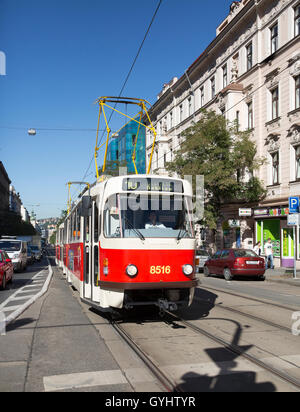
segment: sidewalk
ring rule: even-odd
[[[300,270],[297,270],[296,273],[297,279],[294,279],[294,275],[293,268],[288,268],[281,267],[273,269],[269,269],[265,272],[266,280],[273,282],[283,283],[291,285],[300,287]]]
[[[42,296],[15,320],[7,326],[5,335],[0,336],[0,392],[88,391],[107,392],[131,392],[137,390],[145,390],[145,387],[152,388],[159,388],[153,383],[154,378],[146,376],[139,364],[124,344],[116,335],[111,332],[111,328],[102,317],[81,305],[59,270],[53,266],[53,276],[48,291]],[[112,353],[113,347],[121,360],[116,360]],[[119,367],[121,363],[125,365],[124,369]],[[90,317],[95,319],[91,323]]]

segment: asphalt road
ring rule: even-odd
[[[247,295],[253,298],[262,299],[278,304],[298,308],[300,309],[300,287],[296,287],[288,284],[271,282],[267,280],[263,282],[249,279],[226,281],[220,277],[205,277],[200,273],[200,282],[201,280],[200,288],[206,286],[220,288],[237,294],[240,293]]]
[[[36,262],[33,264],[27,267],[26,271],[20,272],[15,272],[13,275],[13,279],[12,283],[9,283],[4,291],[0,291],[0,306],[4,302],[18,290],[25,286],[25,285],[29,285],[33,277],[39,272],[44,269],[48,269],[48,262],[46,258],[43,258],[40,262]]]

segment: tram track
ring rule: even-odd
[[[292,376],[283,370],[279,369],[252,355],[245,352],[245,346],[238,346],[238,339],[233,338],[233,342],[230,342],[222,337],[216,335],[186,320],[174,313],[167,311],[166,312],[168,319],[165,324],[170,324],[169,320],[171,319],[191,330],[200,336],[208,338],[211,341],[221,346],[224,350],[228,351],[236,357],[239,357],[249,362],[257,367],[261,370],[270,374],[280,379],[286,383],[291,385],[298,390],[300,390],[300,380]],[[151,355],[147,354],[136,341],[134,337],[129,334],[126,330],[126,323],[124,328],[119,322],[111,321],[110,323],[121,337],[134,351],[150,370],[162,385],[167,392],[184,392],[180,386],[180,383],[169,376],[160,368]],[[258,320],[258,318],[254,316],[254,320]],[[279,325],[273,324],[272,326],[281,326]],[[243,312],[239,314],[245,315]]]
[[[119,335],[130,347],[138,356],[144,363],[151,372],[165,389],[168,392],[184,392],[180,388],[180,386],[176,383],[162,371],[152,358],[142,350],[142,349],[132,338],[124,329],[119,323],[111,319],[110,323],[114,329]]]
[[[208,338],[212,341],[221,345],[226,349],[232,353],[241,357],[249,361],[253,364],[266,371],[272,374],[286,382],[294,386],[300,390],[300,380],[293,377],[285,372],[270,365],[259,359],[254,356],[247,353],[237,345],[213,334],[204,329],[189,322],[183,319],[179,316],[167,311],[166,313],[171,317],[197,333]]]
[[[231,307],[226,306],[222,304],[214,304],[215,307],[222,309],[229,312],[234,313],[238,315],[243,316],[249,319],[265,324],[265,325],[273,327],[286,332],[291,333],[291,329],[282,325],[280,325],[271,321],[262,318],[245,312],[239,310]],[[196,297],[194,300],[201,303],[202,304],[210,305],[210,303],[202,299]]]
[[[283,309],[294,312],[295,311],[299,311],[299,306],[298,308],[290,306],[287,306],[265,300],[252,297],[248,296],[248,295],[230,292],[226,290],[219,288],[209,286],[201,284],[201,289],[210,290],[212,291],[224,293],[231,296],[247,299],[247,300],[259,303],[265,304],[278,308]]]

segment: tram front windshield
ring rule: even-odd
[[[140,237],[141,239],[146,238],[193,238],[193,233],[191,215],[190,199],[181,195],[147,195],[127,194],[113,195],[106,201],[104,213],[104,233],[105,237],[132,238]]]

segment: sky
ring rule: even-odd
[[[0,58],[5,54],[5,75],[0,74],[0,157],[12,183],[29,212],[34,211],[38,218],[59,217],[67,202],[68,189],[66,183],[70,181],[83,181],[94,182],[96,173],[93,158],[96,139],[98,108],[94,103],[99,96],[118,96],[135,58],[155,11],[160,0],[0,0]],[[154,20],[123,92],[123,96],[141,98],[154,104],[162,87],[174,77],[181,77],[184,72],[205,49],[216,36],[216,27],[228,16],[231,0],[162,0]],[[116,131],[124,121],[119,115],[113,114],[110,125]],[[80,188],[72,185],[71,194],[76,197]],[[35,136],[27,135],[30,128],[37,129]],[[103,149],[99,154],[98,161],[100,165],[103,158]],[[102,122],[100,129],[105,128]]]

